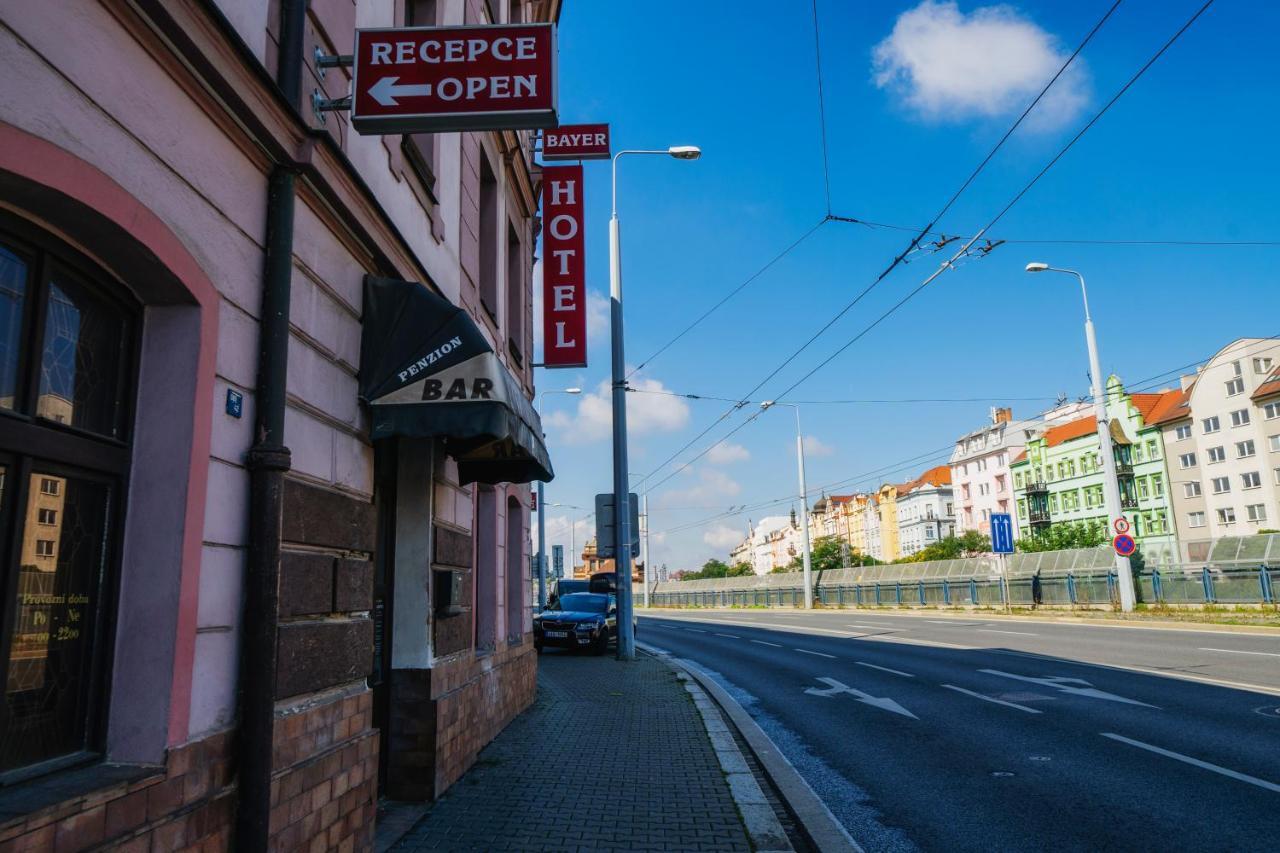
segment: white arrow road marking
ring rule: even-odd
[[[1199,648],[1198,650],[1238,654],[1280,657],[1280,653],[1237,650],[1232,650],[1213,648]]]
[[[910,678],[914,678],[914,675],[906,672],[861,661],[855,661],[856,664],[862,666]]]
[[[1068,694],[1153,708],[1159,707],[1150,704],[1126,698],[1094,688],[1087,682],[1080,679],[1059,677],[1051,677],[1035,678],[1013,674],[991,669],[983,669],[979,672],[1031,683],[1053,688]],[[1087,685],[1083,687],[1069,686],[1069,682]]]
[[[414,84],[396,85],[399,77],[385,77],[380,79],[369,88],[369,93],[381,106],[399,106],[397,98],[410,97],[429,97],[432,93],[431,84]]]
[[[806,688],[804,692],[808,694],[830,698],[840,694],[848,694],[854,697],[857,701],[914,719],[919,718],[890,698],[878,698],[844,684],[834,679],[827,677],[820,677],[816,680],[827,684],[829,688]]]
[[[941,684],[943,688],[950,689],[982,700],[1016,709],[1029,713],[1036,714],[1042,713],[1041,710],[1029,707],[1015,703],[991,697],[963,688],[949,684]]]
[[[1251,776],[1168,750],[1125,737],[1118,734],[1103,732],[1101,736],[1161,755],[1170,758],[1275,792],[1280,793],[1280,785]]]

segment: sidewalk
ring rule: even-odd
[[[747,851],[751,846],[699,711],[672,669],[645,654],[624,665],[609,657],[576,656],[548,651],[539,658],[538,699],[482,752],[475,766],[434,804],[393,849],[402,853],[444,850],[562,851],[577,850],[672,850]]]

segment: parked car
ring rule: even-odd
[[[605,653],[610,643],[616,641],[617,624],[616,615],[616,597],[603,593],[575,592],[560,596],[555,603],[533,618],[535,648],[540,654],[544,646],[573,649],[588,649],[598,655]]]
[[[590,581],[583,579],[559,578],[553,585],[548,597],[548,607],[554,605],[557,600],[564,595],[591,591],[590,586]]]

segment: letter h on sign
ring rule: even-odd
[[[584,253],[582,180],[584,171],[580,165],[544,167],[542,195],[544,230],[543,293],[543,365],[548,368],[578,368],[587,366],[586,349],[585,264]]]

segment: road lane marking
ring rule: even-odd
[[[1252,655],[1280,657],[1280,653],[1259,652],[1255,651],[1233,650],[1213,648],[1202,648],[1197,650],[1216,652]]]
[[[880,642],[901,643],[962,650],[977,650],[978,647],[933,640],[916,639],[904,637],[873,635],[858,637],[852,639],[866,640]]]
[[[1037,678],[1019,675],[991,669],[981,669],[980,672],[1016,680],[1037,684],[1044,687],[1049,687],[1068,694],[1153,708],[1158,707],[1142,702],[1126,698],[1095,688],[1088,682],[1081,679],[1065,677],[1047,677]]]
[[[724,633],[714,632],[715,637],[716,636],[736,639],[740,639],[739,635],[735,635]]]
[[[798,652],[831,659],[836,659],[837,656],[820,652],[797,648],[793,648],[793,650]]]
[[[1114,672],[1132,672],[1200,683],[1244,689],[1271,695],[1280,696],[1280,688],[1270,686],[1220,679],[1171,670],[1161,670],[1120,663],[1104,664],[1078,660],[1068,660],[1035,653],[1003,649],[988,649],[989,653],[1013,656],[1051,663],[1094,668]]]
[[[688,628],[683,629],[690,632],[701,633],[708,633],[707,631],[700,629]]]
[[[781,648],[783,645],[775,643],[754,639],[753,638],[750,642],[764,645],[776,648]]]
[[[831,698],[840,694],[847,694],[853,696],[857,701],[918,720],[918,717],[890,698],[886,697],[874,697],[864,692],[849,686],[829,677],[820,677],[816,680],[828,684],[828,688],[806,688],[804,692],[809,695],[820,696],[824,698]]]
[[[855,661],[856,664],[862,666],[910,678],[916,677],[912,674],[898,670],[861,661]]]
[[[943,688],[950,689],[982,700],[1016,709],[1033,714],[1041,714],[1041,710],[984,695],[964,688],[949,684],[941,684]]]
[[[872,625],[853,623],[846,623],[846,627],[860,628],[865,629],[875,629],[894,628],[894,626],[888,624]]]
[[[1040,635],[1028,632],[1013,631],[994,629],[981,629],[975,629],[980,632],[990,633],[1007,634],[1029,636],[1038,636]]]
[[[1273,792],[1280,793],[1280,785],[1216,765],[1188,756],[1168,750],[1114,733],[1102,732],[1101,736],[1161,755],[1247,783]]]

